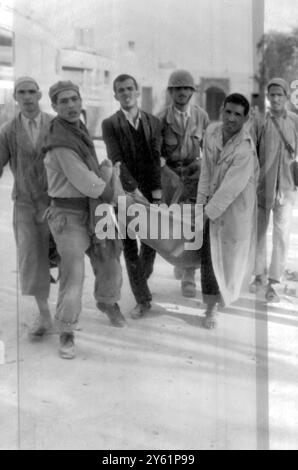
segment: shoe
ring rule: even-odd
[[[272,303],[276,303],[280,302],[280,298],[274,289],[271,284],[268,284],[266,291],[265,297],[268,302]]]
[[[45,316],[43,316],[39,315],[35,320],[29,331],[29,336],[31,339],[35,339],[40,338],[42,337],[52,329],[52,320],[50,316],[51,315]]]
[[[124,327],[126,323],[125,317],[123,316],[117,303],[113,304],[107,304],[98,302],[97,305],[98,308],[107,315],[111,323],[114,327]]]
[[[252,293],[257,293],[261,290],[265,288],[266,285],[262,275],[257,275],[254,280],[250,285],[249,288],[249,292]]]
[[[151,309],[151,305],[149,301],[146,302],[137,304],[136,306],[130,313],[131,318],[136,319],[138,319],[142,317]]]
[[[183,269],[177,266],[174,266],[174,276],[176,280],[181,280],[183,276]]]
[[[196,287],[195,285],[191,283],[183,282],[181,285],[181,291],[183,296],[188,298],[192,298],[196,297]]]
[[[61,333],[60,336],[60,341],[59,354],[61,358],[66,359],[72,359],[75,357],[75,353],[74,334],[72,333]]]
[[[298,282],[298,271],[292,271],[288,269],[285,272],[285,276],[286,280],[296,282]]]

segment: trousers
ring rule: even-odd
[[[212,262],[210,242],[209,221],[208,219],[204,228],[203,239],[203,243],[201,249],[201,285],[203,302],[208,305],[214,305],[217,303],[221,302],[221,297],[218,284],[214,272]]]
[[[88,213],[82,211],[57,208],[49,208],[48,213],[49,226],[57,246],[57,250],[60,256],[60,279],[57,306],[57,317],[60,322],[60,332],[71,332],[75,327],[82,309],[82,299],[85,270],[85,253],[89,256],[92,268],[95,276],[94,289],[95,301],[112,305],[120,299],[122,283],[122,270],[120,262],[121,249],[118,240],[105,240],[95,244],[91,243],[91,239],[88,227]]]
[[[13,226],[17,249],[18,266],[20,278],[21,290],[23,295],[36,296],[48,298],[50,289],[50,274],[49,251],[49,229],[47,221],[43,217],[46,209],[46,205],[38,203],[34,204],[15,202],[14,207],[13,222]]]
[[[138,243],[136,239],[132,239],[127,235],[123,242],[125,262],[132,291],[137,303],[144,303],[153,299],[148,286],[147,281],[153,271],[154,262],[156,254],[156,251],[142,243],[139,251]]]
[[[276,202],[272,209],[266,209],[262,207],[258,206],[258,230],[255,275],[264,275],[268,272],[268,278],[280,283],[285,268],[289,246],[290,231],[293,209],[293,204],[292,200],[287,200],[282,203]],[[267,259],[268,253],[267,249],[268,233],[268,229],[271,212],[273,216],[272,250],[270,261],[268,264]]]

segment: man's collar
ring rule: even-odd
[[[224,143],[223,132],[223,127],[221,127],[221,133],[220,131],[221,137],[221,141],[220,141],[224,148],[227,144],[232,144],[236,141],[241,140],[246,137],[250,137],[248,136],[250,135],[245,126],[245,123],[240,130],[229,138],[225,143],[224,145],[223,141]]]
[[[125,117],[130,124],[136,129],[138,129],[140,121],[141,121],[141,113],[139,107],[138,109],[138,113],[136,118],[135,121],[133,119],[130,113],[125,110],[122,107],[121,110],[125,116]]]
[[[286,118],[288,115],[288,113],[286,109],[284,109],[282,114],[278,117]],[[270,107],[268,110],[268,114],[272,117],[276,118],[276,116],[272,111]]]
[[[177,115],[182,115],[180,114],[187,116],[185,117],[190,117],[191,115],[191,109],[190,105],[188,105],[186,110],[185,111],[181,111],[178,109],[173,105],[173,109],[174,113],[179,114]]]
[[[21,114],[21,118],[26,122],[33,121],[31,120],[35,121],[38,126],[40,125],[41,121],[41,112],[39,112],[38,115],[33,118],[30,118],[26,117],[22,112]]]
[[[127,120],[131,121],[132,119],[132,117],[129,112],[125,110],[122,107],[120,108],[121,110],[124,114]],[[139,107],[138,109],[137,120],[140,119],[141,119],[141,113]]]

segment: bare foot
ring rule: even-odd
[[[216,314],[214,313],[207,313],[206,311],[205,316],[205,317],[203,320],[203,326],[207,329],[215,329],[217,325],[216,316]]]

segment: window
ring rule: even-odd
[[[110,71],[105,70],[104,73],[104,84],[107,85],[110,83]]]
[[[82,86],[84,82],[84,69],[75,67],[70,67],[64,66],[62,67],[63,79],[66,80],[70,80],[79,85],[80,86]]]
[[[0,65],[5,66],[12,66],[13,64],[13,33],[5,29],[0,27]]]

